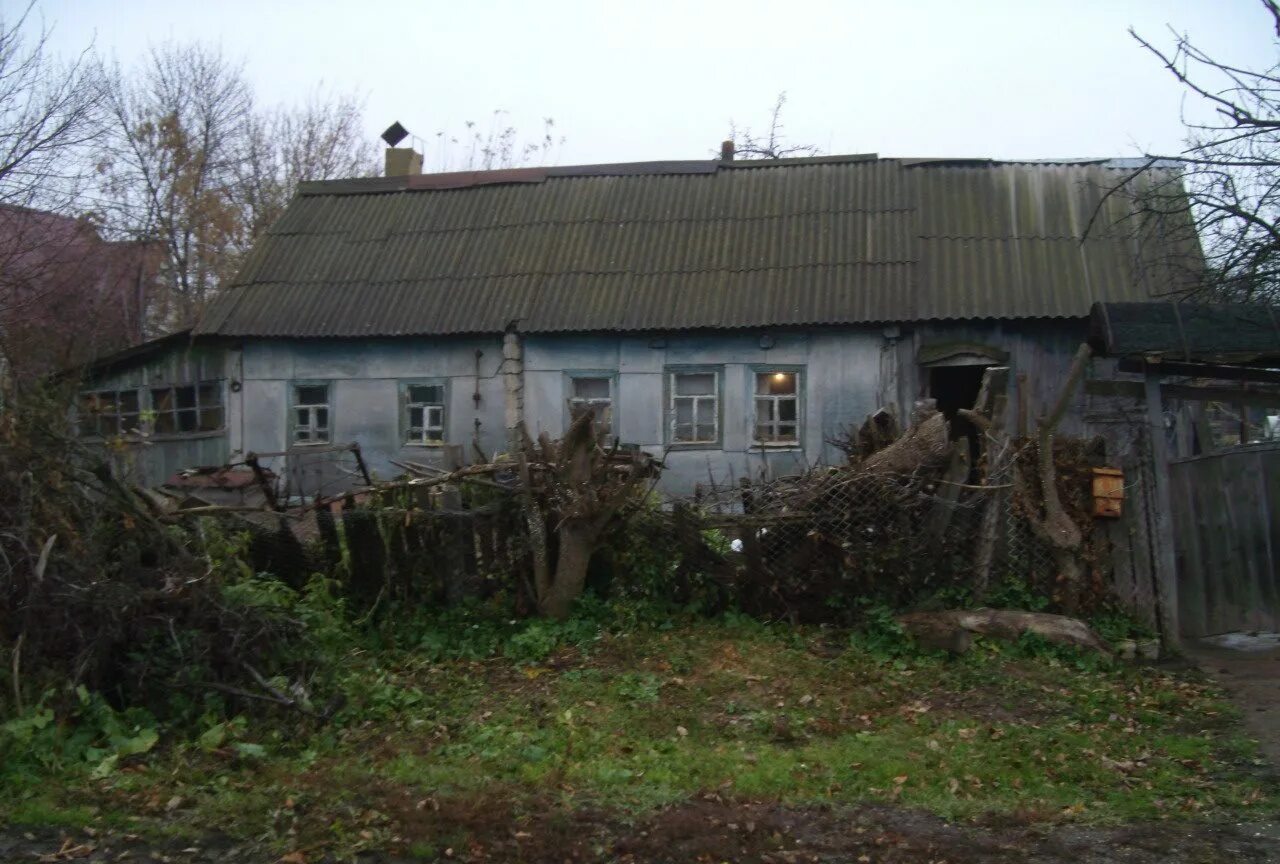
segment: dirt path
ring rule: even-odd
[[[783,806],[757,801],[690,801],[633,822],[590,813],[529,814],[516,825],[453,813],[452,845],[360,853],[354,860],[364,864],[405,864],[424,861],[485,862],[657,864],[661,862],[719,862],[789,864],[874,862],[880,864],[1245,864],[1280,864],[1280,845],[1245,827],[1173,822],[1136,824],[1117,828],[1095,828],[1063,824],[1018,825],[1007,820],[985,825],[956,825],[917,810],[887,806],[840,808]],[[0,861],[78,861],[99,864],[117,861],[162,861],[171,864],[278,864],[319,864],[335,860],[318,851],[279,857],[258,847],[230,842],[219,837],[152,844],[131,835],[94,835],[0,830]]]
[[[1260,752],[1280,779],[1280,634],[1257,635],[1231,634],[1229,636],[1197,641],[1184,646],[1185,651],[1198,666],[1221,685],[1241,711],[1248,734],[1259,741]],[[1251,834],[1272,840],[1280,848],[1280,821],[1241,826]]]
[[[1246,726],[1251,736],[1257,738],[1264,756],[1280,771],[1280,638],[1241,636],[1234,639],[1218,637],[1219,643],[1203,640],[1183,646],[1187,652],[1205,672],[1214,678],[1227,691],[1243,713]],[[1233,644],[1241,647],[1225,647]]]

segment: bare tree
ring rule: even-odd
[[[365,138],[361,102],[351,94],[329,94],[317,88],[305,104],[295,107],[280,106],[272,110],[253,114],[249,119],[244,160],[239,165],[234,195],[240,208],[246,248],[278,218],[302,181],[376,175],[380,170],[376,145]]]
[[[21,374],[51,363],[61,343],[58,330],[49,331],[45,315],[43,338],[33,340],[33,313],[54,308],[53,299],[66,300],[70,284],[81,284],[83,292],[93,300],[101,296],[95,274],[75,273],[86,235],[94,233],[91,226],[33,208],[67,211],[78,201],[87,172],[87,156],[104,132],[104,93],[98,68],[88,47],[71,61],[63,63],[49,52],[49,28],[35,25],[32,2],[14,18],[0,17],[0,386],[13,370]],[[31,362],[34,349],[39,349],[41,362]]]
[[[1180,256],[1169,272],[1169,294],[1179,297],[1235,302],[1280,302],[1280,62],[1265,69],[1247,69],[1223,60],[1196,46],[1187,35],[1172,31],[1172,48],[1162,48],[1130,29],[1132,37],[1163,64],[1184,89],[1195,109],[1207,109],[1208,119],[1184,119],[1188,134],[1183,151],[1169,154],[1147,153],[1139,166],[1109,193],[1131,198],[1135,205],[1127,218],[1134,234],[1145,241],[1143,248],[1169,250],[1160,257]],[[1273,0],[1262,0],[1273,35],[1273,48],[1280,61],[1280,6]],[[1198,243],[1203,249],[1203,259],[1185,254]],[[1165,264],[1147,255],[1148,263]]]
[[[130,76],[115,68],[110,76],[109,103],[113,119],[112,145],[98,166],[108,200],[105,217],[109,225],[128,236],[162,241],[168,256],[166,303],[152,310],[157,330],[190,325],[226,276],[231,252],[243,232],[233,193],[246,157],[246,143],[252,119],[253,95],[240,66],[227,60],[219,50],[196,44],[169,43],[152,49],[140,67]]]
[[[99,70],[89,47],[70,62],[61,62],[48,52],[49,29],[44,27],[31,33],[33,1],[14,20],[0,16],[0,204],[62,210],[75,200],[85,173],[87,149],[104,134],[104,91]]]
[[[739,126],[731,119],[728,139],[734,142],[734,157],[742,159],[775,159],[793,157],[802,157],[820,155],[820,150],[816,145],[792,144],[787,141],[781,116],[787,100],[787,94],[784,90],[778,94],[771,112],[767,131],[761,135],[754,134],[751,127]]]

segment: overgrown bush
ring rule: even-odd
[[[315,596],[257,576],[245,564],[245,537],[211,522],[195,527],[173,524],[111,471],[108,459],[128,445],[116,440],[88,447],[77,438],[66,416],[72,388],[52,386],[10,394],[0,418],[0,677],[0,720],[28,723],[48,715],[83,719],[83,693],[99,695],[116,709],[143,709],[158,718],[188,717],[207,711],[209,701],[251,703],[298,702],[323,664],[315,661],[325,647],[308,599]],[[295,694],[280,699],[276,679]]]

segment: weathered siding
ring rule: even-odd
[[[841,454],[825,441],[886,403],[905,415],[927,389],[927,377],[915,366],[918,347],[933,341],[977,341],[1009,352],[1014,373],[1025,369],[1035,389],[1030,407],[1037,413],[1053,395],[1083,334],[1083,322],[1058,321],[1050,325],[977,323],[931,326],[913,331],[875,326],[803,330],[742,333],[686,333],[671,335],[530,335],[524,337],[524,415],[531,434],[562,435],[567,421],[570,374],[603,373],[614,377],[614,427],[622,441],[661,454],[666,447],[664,370],[682,366],[716,366],[721,372],[721,446],[667,450],[663,488],[670,493],[689,493],[697,483],[728,484],[741,477],[793,473],[809,465],[839,461]],[[476,446],[488,456],[505,449],[500,339],[494,336],[382,340],[251,340],[243,346],[243,409],[232,419],[237,451],[271,452],[288,449],[290,386],[297,381],[330,381],[334,443],[358,442],[372,471],[383,478],[400,472],[391,461],[474,462]],[[798,447],[763,451],[752,445],[753,372],[770,367],[801,369],[801,441]],[[401,382],[424,379],[448,381],[448,449],[403,445],[398,392]]]
[[[1237,448],[1175,461],[1170,464],[1175,541],[1177,550],[1180,621],[1184,635],[1193,637],[1238,630],[1280,630],[1280,446],[1268,444]]]
[[[191,434],[155,435],[142,439],[131,437],[124,439],[121,446],[112,446],[108,451],[118,473],[144,486],[159,485],[179,470],[200,465],[221,465],[228,461],[230,450],[227,429],[225,425],[223,430]],[[217,380],[224,383],[224,400],[232,395],[225,384],[235,376],[236,353],[216,346],[202,345],[194,346],[186,345],[118,369],[97,378],[86,385],[86,389],[105,390],[140,389]],[[224,423],[231,423],[232,405],[225,404]]]

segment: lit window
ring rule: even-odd
[[[405,417],[407,421],[406,443],[414,445],[430,445],[443,443],[445,439],[445,387],[440,384],[415,384],[404,387],[405,409]]]
[[[193,433],[221,430],[224,425],[223,385],[221,381],[206,381],[193,384],[153,388],[150,391],[153,433],[160,435]]]
[[[329,384],[300,384],[294,386],[293,415],[293,442],[301,445],[322,444],[330,442],[330,417]]]
[[[757,373],[755,391],[755,440],[757,444],[793,445],[798,443],[799,421],[799,373],[775,371]]]
[[[81,393],[77,410],[80,435],[95,437],[110,437],[137,431],[140,423],[140,399],[138,390],[106,390]]]
[[[571,378],[572,390],[569,403],[571,421],[590,409],[594,414],[595,429],[599,435],[606,436],[612,432],[612,378],[605,376],[584,376]]]
[[[671,440],[675,443],[715,443],[719,440],[718,375],[716,371],[692,371],[670,373],[670,422]]]

